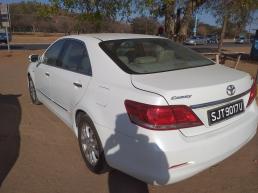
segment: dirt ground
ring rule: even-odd
[[[55,34],[41,33],[32,33],[30,34],[26,33],[22,33],[20,34],[14,34],[12,37],[12,42],[10,43],[50,43],[54,41],[58,38],[65,35],[60,33],[61,34],[53,33]]]
[[[24,51],[18,51],[12,52],[0,51],[0,114],[1,130],[3,124],[9,131],[14,130],[17,137],[11,139],[15,142],[14,148],[17,153],[9,156],[12,161],[10,165],[12,169],[0,188],[0,193],[109,193],[141,193],[146,193],[144,187],[131,178],[118,172],[114,172],[110,174],[96,175],[92,174],[86,167],[80,154],[76,138],[73,134],[71,130],[43,105],[38,106],[32,105],[29,98],[26,85],[26,79],[27,57],[32,52]],[[175,184],[161,187],[149,186],[148,187],[150,193],[258,193],[258,133],[246,146],[229,158],[215,166],[191,178]],[[239,68],[252,74],[257,70],[258,64],[253,64],[241,63]],[[40,53],[43,51],[35,51],[32,53]],[[3,100],[9,102],[1,102],[1,96]]]

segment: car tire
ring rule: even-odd
[[[78,129],[78,140],[81,153],[86,165],[87,166],[89,170],[96,174],[100,174],[106,172],[109,168],[105,160],[105,158],[104,151],[97,132],[95,127],[91,119],[84,113],[79,113],[76,118],[77,125]]]
[[[30,76],[28,79],[28,84],[30,97],[33,104],[38,105],[42,104],[41,103],[38,99],[35,87],[32,79],[31,78]]]

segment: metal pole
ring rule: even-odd
[[[6,33],[7,41],[8,51],[10,51],[10,47],[9,38],[8,27],[6,25]]]
[[[195,21],[194,32],[194,36],[196,36],[197,32],[197,22],[198,18],[197,17],[197,12],[195,16]]]
[[[6,32],[7,41],[8,51],[10,51],[10,46],[9,37],[8,26],[10,23],[9,10],[9,6],[10,5],[6,4],[7,8],[7,17],[8,15],[7,21],[7,25],[5,26]]]

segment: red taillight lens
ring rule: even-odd
[[[128,100],[126,100],[125,105],[126,109],[131,121],[136,124],[140,126],[148,129],[159,130],[167,130],[184,128],[196,126],[199,126],[203,124],[190,108],[184,105],[161,106],[150,105]]]
[[[257,93],[257,86],[255,80],[251,88],[250,93],[249,99],[247,105],[248,106],[253,102],[256,97]]]

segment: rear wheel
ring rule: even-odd
[[[41,104],[39,100],[38,99],[34,84],[30,76],[28,79],[29,88],[29,92],[32,103],[37,105]]]
[[[85,162],[87,166],[92,172],[97,174],[102,173],[104,172],[107,167],[107,165],[105,159],[104,153],[100,140],[95,127],[93,123],[89,117],[85,114],[84,113],[80,113],[77,117],[78,137],[79,145],[81,153]]]

